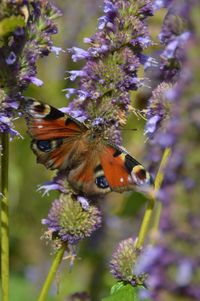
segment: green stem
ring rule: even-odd
[[[8,301],[9,299],[9,212],[8,189],[8,175],[9,153],[9,134],[4,132],[1,136],[2,147],[1,156],[1,191],[2,195],[1,204],[1,277],[2,297],[2,301]]]
[[[44,283],[38,299],[38,301],[42,301],[46,300],[47,295],[55,275],[59,265],[61,263],[65,250],[65,249],[63,246],[57,253],[54,259],[48,274],[46,279]]]
[[[158,232],[160,220],[162,208],[162,204],[161,202],[157,202],[156,206],[154,210],[154,214],[153,223],[152,227],[151,227],[150,240],[151,245],[154,245],[157,240],[158,236]]]
[[[171,149],[167,148],[164,152],[162,158],[155,180],[155,186],[154,191],[150,193],[150,196],[147,207],[145,211],[144,217],[139,231],[138,238],[136,243],[136,247],[139,249],[143,246],[149,229],[152,215],[156,200],[155,197],[162,184],[164,176],[164,175],[163,171],[167,163],[167,161],[171,153]],[[159,224],[161,209],[161,205],[157,206],[156,218],[157,220],[155,224],[154,222],[154,231],[156,226],[157,228]]]

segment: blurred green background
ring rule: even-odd
[[[26,133],[25,121],[19,118],[16,122],[16,128],[22,135],[24,139],[14,139],[10,146],[10,177],[9,181],[10,195],[10,251],[11,289],[11,301],[36,300],[42,284],[48,271],[49,266],[53,258],[51,248],[41,239],[44,229],[41,223],[41,219],[47,216],[51,203],[57,196],[57,192],[51,192],[49,196],[42,196],[37,190],[38,186],[52,178],[53,172],[46,170],[44,166],[36,164],[36,159],[30,148],[30,139]],[[103,296],[108,295],[111,286],[115,281],[109,273],[108,263],[114,249],[119,241],[135,235],[139,228],[141,217],[145,207],[145,199],[140,193],[129,193],[120,194],[112,193],[100,204],[103,211],[103,227],[90,238],[80,244],[77,259],[71,272],[69,272],[69,262],[65,260],[55,280],[48,300],[69,300],[68,296],[76,292],[86,291],[90,293],[93,301],[98,300]],[[103,0],[88,0],[62,1],[56,0],[56,4],[63,10],[63,16],[57,20],[59,32],[54,38],[54,45],[66,49],[73,46],[86,47],[83,43],[83,38],[91,36],[96,31],[97,19],[102,13]],[[67,87],[72,87],[78,83],[72,83],[68,80],[66,70],[80,69],[82,63],[73,63],[67,51],[57,58],[52,54],[38,61],[38,73],[37,77],[44,81],[44,85],[40,88],[33,85],[26,91],[27,95],[51,104],[56,107],[62,107],[67,105],[67,101],[62,90]],[[124,145],[134,157],[145,164],[144,156],[145,142],[145,137],[143,133],[144,121],[131,114],[125,128],[137,128],[137,131],[123,131]],[[133,103],[136,107],[141,109],[145,107],[145,93],[133,93]],[[163,10],[154,19],[150,27],[155,38],[159,31]]]

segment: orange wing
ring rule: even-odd
[[[152,179],[150,175],[140,163],[123,150],[119,148],[114,146],[108,145],[103,152],[100,157],[101,165],[104,173],[101,175],[105,177],[111,190],[115,191],[122,192],[126,190],[132,190],[134,186],[150,185],[153,183]]]
[[[29,134],[35,139],[40,140],[45,140],[66,137],[75,136],[73,135],[79,134],[86,129],[87,129],[85,125],[77,120],[55,108],[51,106],[34,100],[29,98],[30,99],[26,99],[23,105],[23,109],[27,121],[28,129]]]

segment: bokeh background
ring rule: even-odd
[[[38,187],[52,178],[54,172],[46,170],[44,166],[36,164],[36,159],[30,148],[30,139],[27,134],[24,120],[20,118],[15,121],[16,128],[22,135],[22,139],[15,138],[10,145],[10,177],[9,181],[10,197],[10,246],[11,292],[11,301],[36,300],[40,289],[44,280],[53,257],[51,247],[41,240],[44,230],[40,220],[47,216],[51,203],[56,198],[57,193],[53,192],[43,197],[41,193],[37,191]],[[103,212],[103,227],[94,233],[92,237],[79,245],[78,258],[75,262],[73,269],[69,272],[69,261],[64,261],[57,275],[48,300],[70,300],[69,296],[76,292],[89,291],[93,301],[98,300],[102,297],[108,295],[110,288],[115,281],[109,272],[108,263],[114,249],[119,241],[135,235],[139,228],[146,201],[145,197],[139,193],[133,192],[127,192],[122,194],[112,193],[99,204]],[[62,10],[63,16],[57,20],[59,32],[54,38],[54,45],[66,50],[73,46],[84,47],[83,38],[91,36],[97,29],[97,19],[102,13],[103,0],[71,0],[60,1],[54,1]],[[58,58],[53,54],[38,61],[38,76],[45,84],[40,88],[33,85],[26,91],[26,95],[48,103],[58,108],[66,106],[68,102],[62,89],[74,86],[78,84],[70,82],[66,70],[80,69],[81,63],[73,63],[67,51],[61,52]],[[132,155],[145,165],[145,158],[146,138],[144,134],[144,127],[145,121],[131,113],[125,128],[129,129],[136,128],[137,131],[126,130],[122,131],[124,145]],[[156,43],[156,37],[160,30],[165,10],[160,10],[150,22],[151,33]],[[133,105],[139,109],[145,108],[148,90],[133,92],[132,97]]]

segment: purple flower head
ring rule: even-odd
[[[72,245],[85,238],[91,236],[91,234],[101,226],[101,216],[100,212],[97,208],[93,206],[89,206],[85,209],[83,209],[80,199],[77,202],[76,198],[69,194],[62,194],[59,199],[55,200],[50,210],[47,218],[42,220],[42,223],[48,227],[48,231],[52,231],[52,238],[55,238],[61,242],[66,243]]]
[[[117,0],[119,1],[104,0],[104,15],[99,19],[98,30],[92,37],[83,39],[85,43],[90,44],[87,50],[76,47],[70,49],[73,61],[77,61],[83,59],[86,61],[82,69],[75,71],[69,71],[70,75],[70,80],[74,81],[78,77],[80,77],[78,89],[67,89],[66,97],[70,97],[72,93],[76,95],[72,107],[85,113],[82,114],[87,117],[91,125],[100,126],[100,119],[102,129],[104,129],[106,137],[112,137],[112,141],[117,144],[121,143],[119,127],[125,124],[128,115],[131,109],[130,102],[130,91],[135,90],[143,84],[141,80],[137,78],[137,73],[141,63],[141,57],[143,49],[152,44],[146,23],[147,17],[152,15],[153,9],[152,1],[147,0],[127,1]]]
[[[110,263],[110,271],[114,277],[118,280],[123,281],[127,283],[127,282],[134,286],[144,284],[145,278],[146,280],[146,276],[143,272],[139,274],[135,274],[134,270],[135,268],[135,264],[137,263],[137,259],[140,252],[135,246],[135,241],[131,238],[129,238],[119,243],[118,247],[117,248],[113,254]]]
[[[136,250],[134,246],[134,239],[130,238],[119,243],[119,244],[115,252],[113,253],[112,258],[110,262],[110,271],[114,277],[118,279],[119,280],[127,281],[131,281],[133,277],[133,268],[135,264],[137,255]]]

